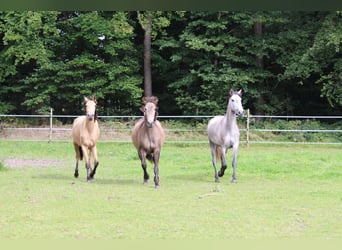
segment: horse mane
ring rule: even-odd
[[[146,103],[151,102],[155,104],[156,105],[157,105],[159,100],[158,99],[156,96],[150,96],[148,97],[143,97],[142,100],[143,104],[146,105]]]

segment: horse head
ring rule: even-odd
[[[236,92],[237,91],[230,90],[229,94],[229,98],[228,107],[233,113],[239,116],[241,116],[244,114],[244,110],[241,102],[242,98],[242,91],[240,88],[240,90]]]
[[[97,120],[96,102],[96,98],[94,97],[91,99],[86,98],[88,97],[84,97],[86,113],[87,118],[91,121],[92,120]]]
[[[158,115],[158,108],[157,106],[158,102],[158,98],[154,96],[150,97],[143,97],[142,99],[144,106],[141,107],[141,110],[144,114],[145,123],[147,127],[151,128],[153,127]]]

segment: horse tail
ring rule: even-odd
[[[216,158],[220,160],[221,162],[221,148],[222,147],[218,146],[216,148]]]
[[[146,157],[146,159],[150,160],[149,161],[153,163],[154,162],[154,158],[152,154],[147,154]]]
[[[81,146],[79,146],[80,160],[83,160],[83,152]]]

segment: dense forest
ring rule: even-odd
[[[144,57],[146,31],[150,32],[151,77],[152,94],[159,97],[160,113],[164,115],[207,114],[219,114],[225,111],[225,102],[230,89],[242,89],[244,106],[250,109],[252,114],[293,115],[342,115],[342,12],[314,11],[224,11],[220,12],[188,11],[92,11],[88,12],[70,11],[2,11],[0,15],[0,114],[44,114],[53,108],[55,114],[79,114],[82,110],[83,96],[97,96],[100,115],[131,115],[140,113],[139,108],[144,91],[146,76]]]

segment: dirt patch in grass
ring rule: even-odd
[[[12,168],[31,167],[43,168],[46,167],[57,167],[62,166],[65,162],[64,160],[50,159],[28,159],[10,158],[12,159],[8,159],[4,160],[4,166],[7,167]]]

